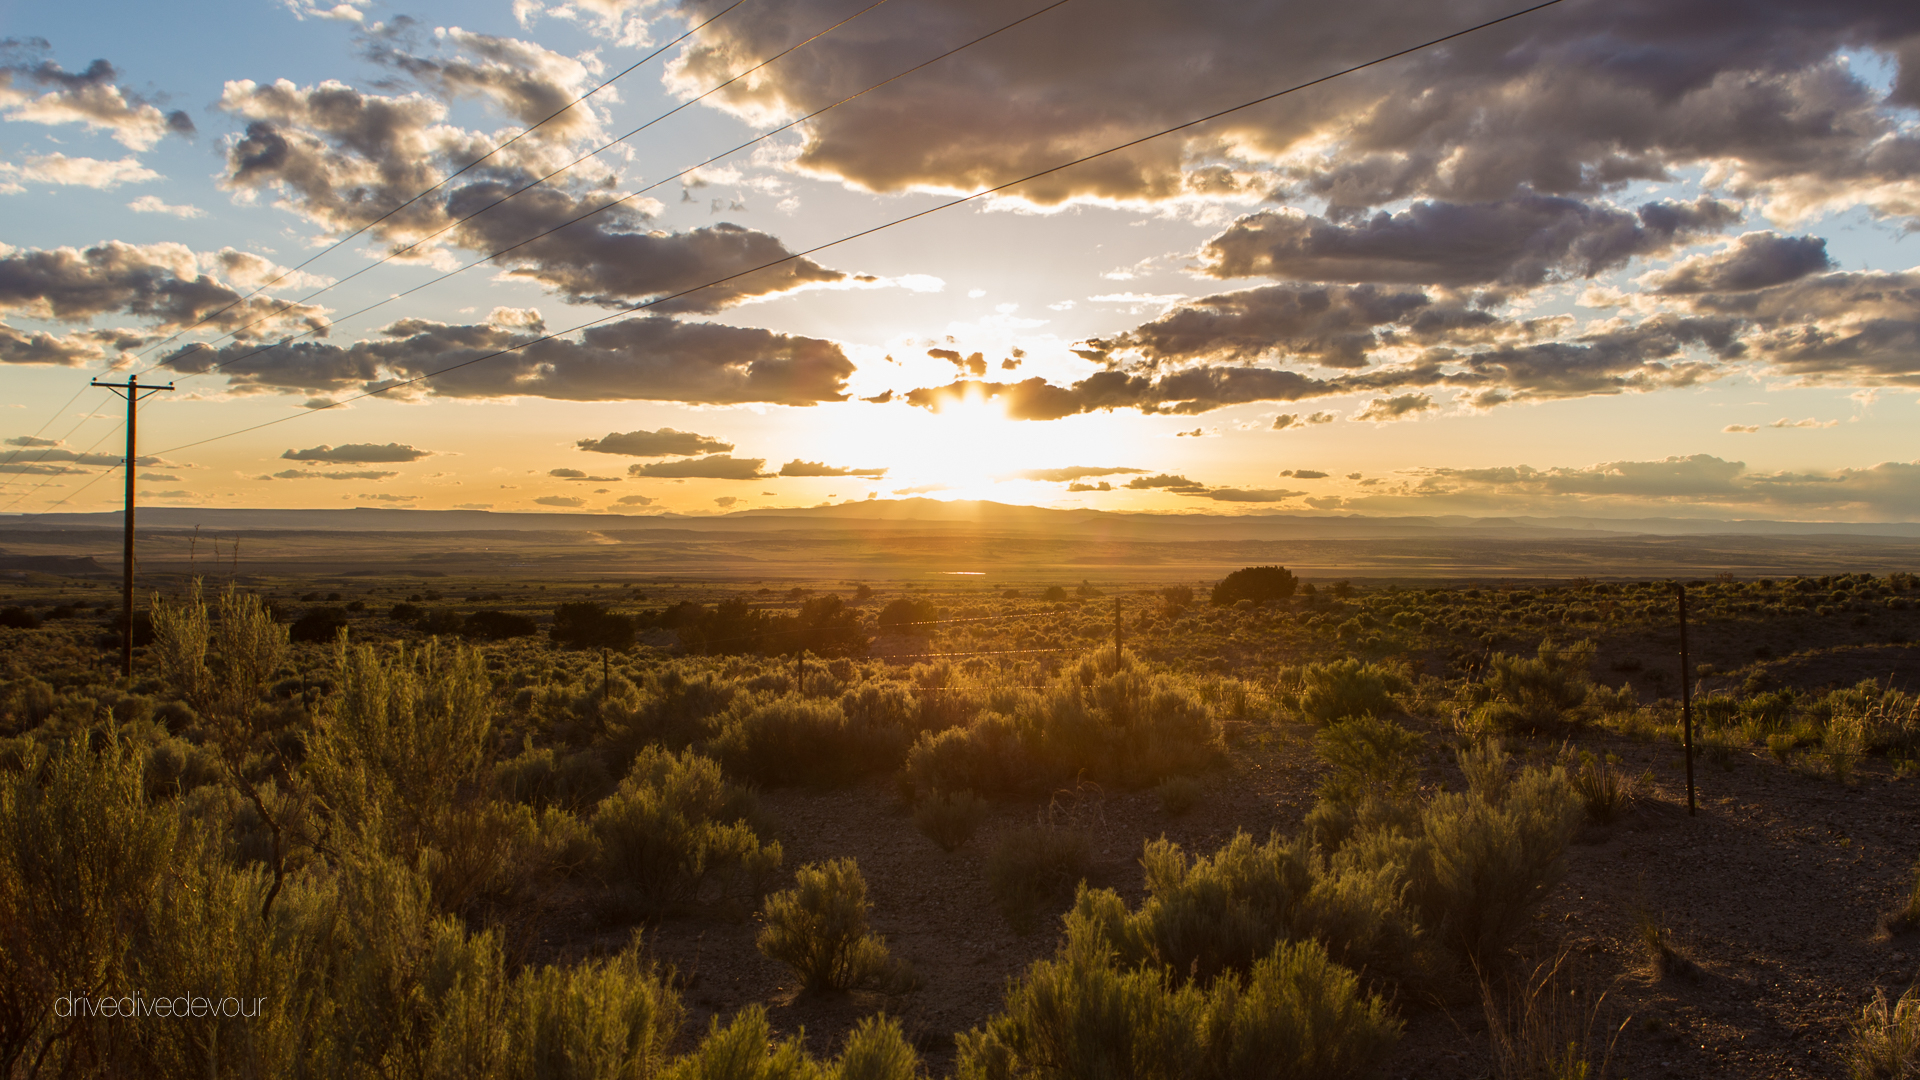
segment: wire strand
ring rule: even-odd
[[[1521,10],[1271,93],[967,195],[744,270],[499,350],[483,354],[470,359],[301,412],[169,448],[162,453],[174,452],[278,425],[409,386],[575,332],[709,288],[833,248],[930,215],[964,205],[1020,185],[1309,88],[1561,3],[1563,0],[1545,0]]]

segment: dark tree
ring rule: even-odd
[[[903,597],[891,602],[881,609],[876,619],[883,630],[898,633],[916,633],[913,624],[934,622],[938,617],[938,608],[926,601]]]
[[[500,611],[484,610],[475,612],[467,616],[462,627],[462,636],[495,640],[501,640],[532,635],[537,632],[537,625],[531,617]]]
[[[22,607],[12,606],[0,611],[0,627],[19,629],[36,629],[39,625],[39,620],[31,613]]]
[[[1042,595],[1042,600],[1057,602],[1067,600],[1067,592],[1063,587],[1055,585],[1046,589]]]
[[[393,604],[388,613],[388,617],[393,620],[403,622],[410,622],[420,618],[423,614],[423,610],[414,603],[404,602]]]
[[[288,632],[290,640],[298,642],[326,643],[334,640],[341,629],[348,625],[348,617],[341,608],[321,607],[308,610],[292,623]]]
[[[611,612],[604,605],[591,602],[569,602],[560,605],[553,610],[553,621],[549,634],[554,643],[568,647],[624,650],[633,644],[635,637],[635,622],[631,618]]]
[[[1278,566],[1246,567],[1231,573],[1213,588],[1209,602],[1216,606],[1229,606],[1243,599],[1250,600],[1257,604],[1289,598],[1295,590],[1297,580],[1289,570]]]
[[[869,640],[860,628],[858,612],[846,607],[838,596],[830,595],[807,601],[796,615],[775,619],[767,635],[768,651],[776,653],[806,652],[825,657],[852,656],[865,653]]]

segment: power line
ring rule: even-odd
[[[447,184],[454,179],[491,158],[656,57],[710,25],[746,0],[736,0],[725,8],[571,101],[543,119],[519,132],[434,184],[342,237],[305,260],[235,300],[160,341],[141,350],[137,355],[143,356],[227,311],[292,275]]]
[[[395,381],[379,388],[284,417],[172,447],[162,453],[169,453],[270,427],[415,384],[590,327],[856,240],[1020,185],[1330,81],[1432,47],[1478,31],[1556,5],[1563,0],[1546,1],[1370,60],[1128,141],[839,238],[699,285],[626,308],[576,325],[405,380]]]
[[[176,340],[183,335],[241,304],[301,270],[377,225],[443,187],[454,179],[488,160],[494,156],[573,108],[655,58],[717,21],[746,0],[735,0],[733,2],[706,20],[690,28],[679,36],[638,60],[613,76],[599,83],[589,90],[539,121],[527,127],[489,150],[484,154],[444,177],[428,188],[414,195],[332,243],[297,265],[286,270],[229,303],[203,316],[194,322],[177,330],[167,337],[140,350],[135,355],[144,356]],[[56,417],[76,400],[85,387],[79,387],[68,401],[55,411],[33,436],[37,438]],[[301,300],[290,303],[274,314],[244,325],[215,340],[222,340],[235,334],[268,318],[275,317],[312,296]],[[384,263],[419,244],[415,243],[407,248],[390,254],[376,263],[347,276],[350,278]],[[623,141],[639,131],[685,107],[688,102],[654,120],[616,141]],[[11,452],[2,464],[11,464],[27,447],[22,447]],[[502,199],[461,221],[468,220],[506,199]],[[153,370],[156,365],[150,365],[136,373],[136,377]],[[541,178],[537,184],[564,170],[564,168]],[[4,488],[11,481],[7,479],[0,479],[0,488]],[[583,157],[569,164],[566,168],[570,168],[587,158]],[[614,144],[610,143],[593,152],[597,154]],[[36,462],[45,460],[47,453],[43,452]],[[331,288],[341,282],[337,281],[326,287]],[[317,296],[318,292],[311,295]]]
[[[251,327],[278,317],[294,307],[305,303],[360,275],[371,271],[423,245],[529,190],[622,142],[714,94],[740,80],[764,68],[780,59],[882,5],[889,0],[874,0],[869,5],[829,26],[719,83],[696,97],[683,102],[616,139],[610,141],[562,166],[483,206],[462,218],[450,222],[434,232],[402,247],[389,252],[376,261],[349,274],[299,299],[286,302],[279,310],[256,319],[215,338],[215,342],[231,338]],[[547,232],[555,231],[629,200],[644,192],[658,187],[693,170],[686,170],[673,177],[669,177],[641,190],[575,218]],[[508,248],[424,283],[429,284],[453,275],[512,250]],[[407,294],[403,293],[388,298],[380,303],[329,322],[329,328],[346,319],[350,319]],[[314,331],[310,330],[305,333],[283,340],[258,351],[266,351]],[[543,233],[521,242],[521,246],[549,233]]]
[[[970,47],[1006,31],[1064,4],[1070,0],[1055,0],[1042,8],[906,69],[886,79],[770,130],[688,167],[511,245],[489,254],[362,308],[330,321],[328,329],[394,302],[475,267],[484,264],[611,209],[784,132],[790,130],[819,116]],[[255,349],[230,361],[219,363],[213,366],[225,369],[317,332],[309,329]],[[211,372],[212,366],[205,371],[183,375],[180,381]]]
[[[0,512],[4,512],[25,499],[32,497],[49,484],[57,473],[46,474],[42,480],[31,488],[20,493],[4,507],[0,507]],[[123,421],[111,428],[79,455],[83,457],[90,454],[124,425]],[[59,506],[91,485],[94,481],[110,472],[112,467],[108,467],[73,492],[53,505]],[[90,414],[68,431],[68,437],[89,419],[97,418],[98,414]],[[32,464],[44,461],[47,454],[43,454],[41,459]],[[47,453],[51,453],[52,448],[48,448]]]

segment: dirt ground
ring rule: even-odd
[[[1592,1046],[1616,1077],[1843,1077],[1838,1055],[1850,1023],[1878,986],[1896,994],[1920,977],[1920,940],[1875,940],[1875,917],[1896,904],[1920,852],[1920,784],[1868,763],[1850,786],[1780,765],[1760,750],[1735,754],[1723,765],[1696,760],[1697,815],[1686,811],[1684,760],[1678,746],[1590,732],[1577,741],[1588,750],[1616,753],[1631,775],[1651,769],[1654,781],[1612,825],[1587,827],[1570,850],[1566,877],[1549,895],[1512,960],[1515,974],[1559,955],[1587,988]],[[765,794],[765,806],[779,823],[788,870],[807,862],[852,855],[868,880],[874,927],[919,977],[919,989],[899,994],[800,995],[789,972],[755,951],[753,921],[712,913],[673,918],[646,932],[649,952],[677,970],[691,1015],[687,1038],[751,1002],[763,1002],[781,1032],[803,1032],[814,1053],[833,1053],[854,1021],[882,1009],[903,1020],[933,1075],[952,1074],[955,1034],[977,1026],[999,1008],[1008,980],[1056,948],[1061,903],[1023,937],[992,907],[983,864],[998,834],[1049,812],[1093,836],[1092,885],[1114,887],[1133,904],[1142,897],[1139,851],[1143,840],[1165,835],[1194,851],[1209,852],[1237,831],[1292,831],[1310,806],[1319,774],[1308,727],[1284,726],[1240,733],[1229,768],[1204,779],[1205,798],[1186,815],[1171,819],[1148,792],[1062,791],[1051,804],[999,805],[971,842],[948,855],[914,829],[888,779],[838,791],[780,790]],[[1490,1074],[1488,1025],[1475,982],[1464,978],[1429,999],[1397,1002],[1407,1030],[1387,1072],[1392,1077],[1471,1080]],[[568,952],[617,949],[634,928],[602,924],[590,908],[565,906],[546,930]],[[1652,919],[1686,960],[1663,977],[1651,970],[1639,927]],[[1427,779],[1459,786],[1442,731],[1435,729]],[[1521,750],[1538,758],[1558,748],[1540,742]]]

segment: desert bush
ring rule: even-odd
[[[755,696],[736,698],[727,713],[716,719],[717,731],[707,746],[733,774],[770,786],[797,784],[825,786],[847,783],[873,772],[897,768],[905,755],[912,734],[902,726],[851,722],[838,702],[790,695],[775,697]]]
[[[1909,1080],[1920,1073],[1920,987],[1911,987],[1894,1002],[1889,1002],[1884,989],[1876,988],[1874,1000],[1866,1005],[1853,1025],[1851,1045],[1846,1049],[1846,1063],[1853,1080]]]
[[[1334,801],[1355,802],[1368,797],[1401,801],[1414,793],[1419,779],[1419,756],[1424,748],[1424,738],[1392,721],[1363,715],[1330,723],[1316,738],[1315,751],[1330,767],[1330,774],[1321,782],[1320,797]]]
[[[1562,648],[1546,638],[1540,645],[1533,659],[1497,653],[1490,660],[1483,690],[1493,699],[1483,710],[1486,729],[1503,733],[1536,732],[1564,723],[1570,711],[1586,702],[1591,686],[1589,670],[1596,648],[1590,641]]]
[[[1292,596],[1296,586],[1296,579],[1290,571],[1278,566],[1259,566],[1237,569],[1213,587],[1210,596],[1210,603],[1215,606],[1231,606],[1242,600],[1249,600],[1256,604],[1286,599]]]
[[[604,605],[590,602],[572,602],[559,605],[554,609],[549,634],[554,643],[575,648],[595,648],[621,650],[631,647],[635,638],[636,624],[632,618],[612,612]]]
[[[288,631],[290,639],[295,642],[318,643],[329,643],[349,626],[348,616],[341,608],[320,607],[308,610],[292,623]]]
[[[717,1015],[711,1022],[708,1034],[695,1050],[676,1061],[662,1080],[914,1080],[922,1074],[918,1057],[907,1041],[897,1021],[883,1016],[869,1016],[854,1027],[838,1059],[823,1063],[807,1056],[803,1037],[775,1041],[763,1006],[756,1003],[738,1012],[730,1023],[723,1025]]]
[[[1582,809],[1562,769],[1529,768],[1510,779],[1497,797],[1486,790],[1436,794],[1421,814],[1422,841],[1411,859],[1409,897],[1422,922],[1443,946],[1462,959],[1483,962],[1507,944],[1564,869],[1564,853]]]
[[[795,887],[770,895],[765,903],[764,924],[755,941],[761,953],[788,966],[800,977],[804,990],[844,990],[882,978],[892,965],[883,940],[869,931],[865,881],[854,859],[848,858],[803,866],[797,873]]]
[[[967,726],[923,733],[910,749],[901,778],[901,790],[910,799],[923,792],[967,790],[1004,794],[1024,791],[1040,782],[1041,772],[1025,751],[1019,726],[1013,718],[997,713],[984,713]]]
[[[1090,850],[1086,834],[1070,828],[1042,823],[1012,830],[1001,837],[989,853],[986,867],[989,889],[995,904],[1019,933],[1030,932],[1041,907],[1071,896],[1090,862]]]
[[[497,1030],[500,1080],[593,1080],[600,1078],[643,1080],[662,1074],[670,1062],[669,1049],[684,1020],[684,1010],[663,972],[640,959],[638,948],[630,947],[610,958],[584,961],[574,966],[528,969],[513,980]]]
[[[492,640],[504,640],[534,635],[539,628],[532,617],[496,610],[481,610],[467,615],[463,621],[460,632],[465,637]]]
[[[951,852],[963,845],[973,836],[986,814],[987,803],[970,791],[951,793],[932,791],[914,807],[912,817],[915,827],[945,851]]]
[[[885,605],[876,616],[876,621],[883,632],[906,633],[923,636],[931,632],[926,625],[939,619],[939,609],[929,601],[906,597],[902,597]]]
[[[1283,945],[1256,963],[1247,977],[1227,976],[1202,989],[1198,984],[1170,985],[1162,971],[1120,968],[1097,933],[1072,933],[1054,958],[1036,962],[1008,994],[1003,1010],[982,1027],[959,1037],[958,1075],[965,1080],[1043,1080],[1095,1076],[1163,1080],[1252,1080],[1256,1077],[1324,1077],[1333,1080],[1371,1075],[1395,1045],[1400,1029],[1380,999],[1362,993],[1355,975],[1334,963],[1313,943]]]
[[[1307,664],[1299,673],[1300,685],[1295,706],[1307,719],[1320,723],[1369,714],[1382,717],[1397,710],[1392,695],[1409,689],[1406,679],[1391,669],[1349,658],[1332,662]]]
[[[619,775],[646,746],[658,743],[678,751],[706,737],[713,718],[726,711],[740,690],[736,683],[709,670],[694,677],[675,665],[648,676],[637,700],[630,709],[619,703],[609,714],[597,741],[607,750],[609,770]]]
[[[1635,784],[1620,768],[1617,758],[1610,754],[1598,757],[1587,751],[1573,752],[1570,748],[1562,752],[1562,761],[1573,789],[1580,799],[1588,820],[1596,824],[1610,824],[1633,796]]]
[[[654,746],[641,753],[617,791],[598,806],[591,823],[602,846],[600,870],[618,905],[654,916],[701,898],[703,886],[715,882],[724,896],[758,896],[783,857],[779,843],[762,841],[754,825],[759,810],[750,793],[725,782],[717,762],[688,750],[676,755]]]
[[[528,745],[517,757],[499,763],[494,769],[498,790],[503,797],[538,809],[553,806],[575,812],[584,812],[612,793],[616,786],[607,771],[603,755],[592,748],[562,755],[550,747],[535,749]]]

